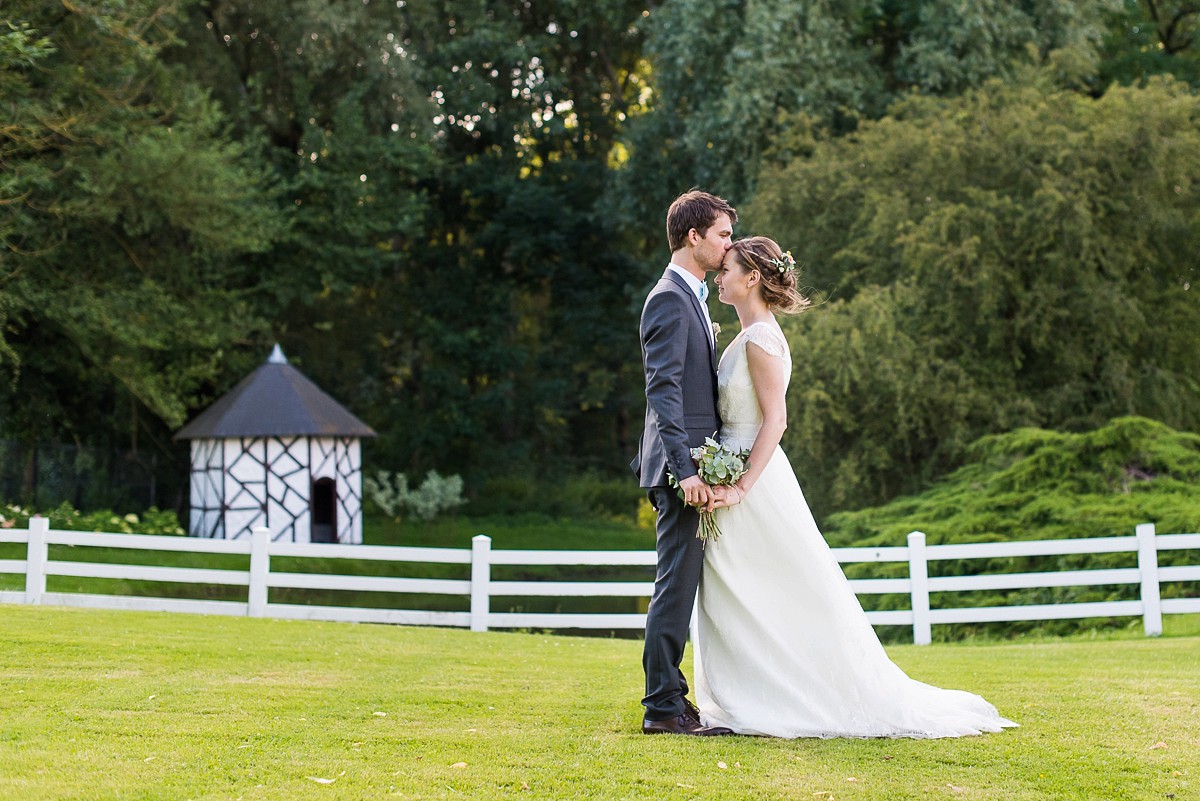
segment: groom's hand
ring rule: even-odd
[[[738,497],[736,492],[726,485],[718,485],[710,487],[710,500],[704,510],[710,512],[716,509],[729,506],[736,502]]]
[[[683,490],[685,503],[692,506],[701,507],[707,506],[712,499],[712,488],[697,475],[685,479],[680,482],[679,487]]]

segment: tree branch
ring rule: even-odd
[[[1200,5],[1187,4],[1178,9],[1168,26],[1164,35],[1160,33],[1165,52],[1172,55],[1187,49],[1192,43],[1192,36],[1184,35],[1181,41],[1176,41],[1176,36],[1181,27],[1186,23],[1188,17],[1200,14]]]

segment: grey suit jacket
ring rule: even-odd
[[[637,457],[630,463],[642,488],[668,486],[667,470],[680,480],[698,474],[688,449],[703,444],[705,438],[715,434],[720,425],[717,409],[716,358],[699,300],[680,276],[668,269],[647,297],[641,316],[640,330],[647,399],[644,429]]]

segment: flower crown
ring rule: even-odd
[[[777,268],[780,273],[785,274],[794,272],[796,269],[796,262],[789,250],[782,254],[780,258],[767,259],[766,261]]]

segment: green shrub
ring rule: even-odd
[[[120,533],[184,536],[186,532],[180,524],[174,511],[150,507],[140,515],[132,514],[119,515],[108,509],[85,512],[78,511],[69,503],[65,501],[51,510],[39,512],[30,507],[8,504],[0,508],[0,526],[26,528],[30,518],[39,515],[47,518],[52,529]]]
[[[458,474],[445,477],[432,470],[428,472],[420,487],[410,488],[406,474],[380,470],[364,479],[364,495],[387,515],[398,521],[403,517],[405,512],[419,520],[430,521],[442,513],[455,510],[466,502],[462,495],[464,483]]]
[[[929,544],[1010,541],[1133,535],[1136,524],[1153,522],[1159,534],[1200,532],[1200,437],[1144,418],[1125,417],[1094,431],[1076,434],[1027,429],[982,438],[969,447],[973,460],[921,493],[878,507],[830,515],[823,528],[833,547],[905,545],[908,532],[923,531]],[[1136,600],[1138,589],[1134,584],[964,592],[933,599],[933,607],[1050,604]],[[1138,563],[1134,553],[938,561],[931,566],[931,575],[950,575],[1130,568]],[[1132,625],[1129,618],[964,624],[935,627],[935,636],[942,640],[976,635],[1005,636],[1035,630],[1054,635],[1095,628],[1116,628]],[[846,566],[851,578],[907,576],[907,564],[860,564]],[[872,609],[908,609],[907,595],[868,598],[863,604]],[[1174,551],[1159,553],[1160,565],[1195,564],[1194,552]],[[1196,582],[1162,585],[1164,598],[1196,594]]]
[[[915,530],[926,532],[930,544],[962,542],[1024,540],[1131,534],[1138,523],[1155,522],[1160,533],[1200,532],[1200,437],[1144,418],[1126,416],[1088,433],[1061,433],[1029,428],[981,438],[969,447],[972,461],[918,495],[901,498],[882,506],[830,515],[823,528],[831,545],[904,545],[906,534]]]

